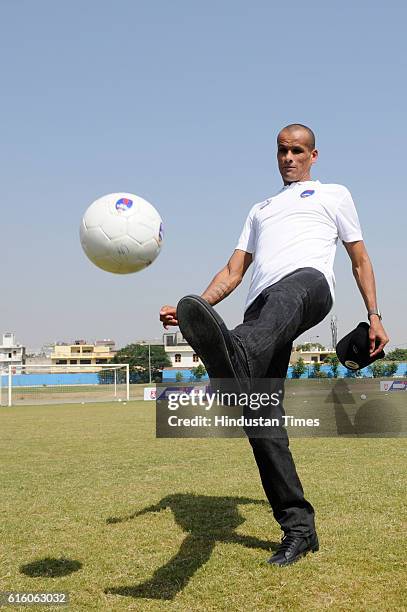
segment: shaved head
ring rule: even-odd
[[[318,152],[315,147],[315,136],[312,130],[303,124],[295,123],[285,126],[279,133],[277,139],[277,157],[280,173],[283,179],[285,185],[295,182],[311,180],[310,175],[310,170],[313,163],[317,160]]]
[[[307,145],[310,150],[315,149],[315,135],[313,131],[308,127],[302,124],[298,123],[294,123],[286,126],[279,131],[278,139],[283,132],[295,133],[293,132],[302,132],[306,138]]]

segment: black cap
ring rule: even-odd
[[[366,322],[360,322],[356,328],[339,341],[336,347],[336,352],[339,360],[344,366],[353,371],[359,370],[371,364],[375,361],[385,356],[383,349],[380,353],[373,357],[370,356],[369,324]]]

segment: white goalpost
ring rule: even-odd
[[[130,400],[130,387],[129,364],[122,364],[80,365],[28,364],[19,366],[11,365],[0,371],[0,406],[10,406],[22,404],[44,404],[126,401]]]

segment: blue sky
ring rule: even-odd
[[[392,1],[377,5],[364,1],[356,3],[235,1],[175,2],[97,1],[0,0],[1,123],[2,295],[0,331],[15,331],[19,341],[33,347],[58,339],[114,337],[119,345],[142,338],[156,338],[162,333],[157,314],[162,303],[174,304],[185,293],[200,293],[231,255],[250,206],[278,190],[281,184],[275,161],[275,136],[281,126],[296,121],[310,125],[316,132],[320,158],[312,176],[322,181],[346,184],[353,194],[377,277],[379,301],[392,345],[407,345],[405,272],[406,137],[406,98],[405,3]],[[165,240],[161,255],[151,268],[134,275],[116,276],[98,270],[83,256],[77,235],[84,210],[97,196],[116,191],[134,192],[154,203],[164,220]],[[340,337],[365,317],[365,309],[354,282],[349,261],[342,245],[338,245],[336,305]],[[240,322],[249,278],[218,308],[230,327]],[[303,337],[329,342],[329,318]]]

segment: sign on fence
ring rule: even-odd
[[[145,387],[144,390],[144,400],[156,400],[156,387]]]
[[[380,381],[380,391],[386,391],[384,392],[393,391],[406,391],[407,389],[407,380],[395,380],[393,381]]]

